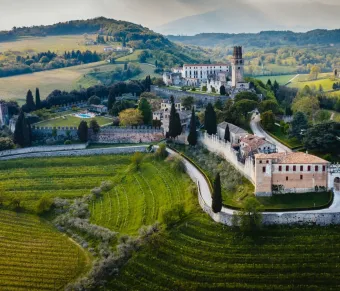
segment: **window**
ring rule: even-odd
[[[263,167],[263,173],[267,172],[266,171],[266,167]]]
[[[311,166],[308,166],[308,170],[310,173],[311,169]]]
[[[303,175],[300,175],[300,180],[303,180]]]
[[[293,166],[293,170],[295,173],[296,169],[296,166]]]
[[[259,163],[262,164],[262,160],[260,160]]]
[[[267,159],[266,163],[269,164],[269,161]]]
[[[322,169],[323,172],[327,171],[326,170],[326,166],[323,166]]]
[[[303,171],[304,170],[303,166],[300,166],[300,171]]]
[[[318,172],[319,168],[318,166],[315,166],[315,171]]]
[[[282,169],[282,166],[279,166],[279,170],[281,173]]]
[[[286,178],[286,181],[288,181],[288,175]]]
[[[289,166],[286,166],[286,171],[289,171]]]

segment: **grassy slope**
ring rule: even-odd
[[[93,78],[89,79],[86,75],[95,69],[99,69],[101,71],[106,71],[114,70],[117,66],[121,66],[123,65],[108,64],[104,62],[94,63],[66,68],[48,71],[22,75],[4,78],[0,78],[0,95],[2,99],[9,100],[11,99],[16,100],[22,105],[25,101],[25,97],[28,89],[34,90],[38,86],[40,90],[41,98],[45,99],[54,89],[70,91],[74,89],[78,89],[81,87],[86,88],[98,84],[98,80]],[[133,79],[143,79],[146,75],[159,76],[153,73],[154,69],[152,66],[145,64],[140,64],[143,71],[140,75],[133,77]]]
[[[81,249],[65,236],[55,230],[49,225],[33,215],[23,214],[0,210],[0,255],[1,259],[0,264],[0,290],[57,290],[62,289],[68,282],[72,281],[87,269],[89,262],[89,258]]]
[[[277,126],[274,126],[274,128],[268,132],[270,133],[280,141],[282,142],[291,148],[298,147],[302,145],[297,139],[293,138],[289,138],[287,134],[282,133],[281,128]]]
[[[86,46],[84,42],[84,35],[61,35],[59,36],[35,37],[21,37],[15,41],[5,42],[0,42],[0,51],[12,51],[18,52],[22,54],[36,52],[45,52],[49,50],[57,53],[62,54],[66,51],[76,50],[85,51],[87,50],[99,52],[103,52],[103,48],[108,45],[102,44],[96,45]],[[94,40],[96,39],[96,35],[88,35],[88,37]],[[120,43],[110,43],[109,45],[118,46]]]
[[[36,126],[43,127],[66,127],[64,126],[71,127],[69,126],[77,127],[81,121],[82,120],[86,121],[89,124],[92,119],[96,119],[99,125],[101,126],[106,125],[112,123],[112,119],[111,118],[103,117],[99,116],[94,118],[88,119],[83,119],[73,116],[69,115],[65,117],[67,119],[60,118],[43,121],[43,122],[35,124]]]
[[[320,84],[321,85],[325,91],[332,90],[332,87],[334,82],[338,82],[340,80],[334,80],[330,78],[330,73],[323,73],[318,75],[318,80],[314,80],[310,81],[309,79],[309,75],[307,74],[303,74],[301,75],[297,78],[290,84],[289,83],[289,87],[295,88],[302,89],[306,86],[315,87],[313,88],[319,89]]]
[[[270,79],[272,83],[276,80],[280,85],[284,85],[285,84],[297,75],[294,74],[292,75],[282,75],[264,76],[256,76],[255,78],[260,80],[266,84],[268,80],[269,79]]]

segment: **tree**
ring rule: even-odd
[[[169,129],[168,134],[170,138],[175,138],[177,137],[176,122],[176,117],[177,111],[175,107],[174,98],[172,95],[170,98],[171,106],[169,120]]]
[[[152,91],[151,90],[151,87],[152,83],[150,75],[146,76],[146,78],[144,82],[145,87],[145,91],[148,92]]]
[[[205,113],[204,123],[205,129],[209,135],[216,134],[217,132],[217,124],[216,113],[211,103],[209,103],[206,108]]]
[[[45,195],[39,199],[37,207],[37,213],[40,214],[45,213],[43,212],[48,212],[53,204],[53,200],[52,198]]]
[[[88,99],[88,104],[91,105],[100,105],[101,103],[101,99],[97,96],[94,95],[92,96]]]
[[[152,120],[152,109],[149,103],[146,98],[141,98],[138,105],[138,108],[141,113],[143,117],[143,120],[144,124],[150,124]]]
[[[13,149],[15,145],[14,144],[11,138],[7,137],[0,137],[0,151]]]
[[[311,67],[310,71],[310,75],[311,79],[315,79],[314,80],[318,79],[318,75],[320,74],[321,70],[322,69],[318,66],[315,65]]]
[[[78,132],[77,132],[79,140],[82,142],[87,142],[88,140],[88,125],[86,121],[82,120],[79,125],[78,128]]]
[[[257,108],[258,104],[256,101],[248,100],[242,100],[237,102],[236,102],[233,107],[234,108],[243,114],[244,118],[247,118],[248,113],[249,113]]]
[[[52,132],[52,137],[55,138],[57,137],[57,128],[55,127],[53,127]]]
[[[292,137],[294,137],[298,139],[298,140],[302,140],[302,136],[301,134],[302,132],[307,130],[308,128],[308,121],[305,115],[302,112],[298,112],[294,115],[293,120],[291,124],[290,135]]]
[[[197,142],[197,137],[196,120],[195,111],[193,107],[192,112],[190,124],[190,129],[188,137],[188,141],[191,146],[196,146]]]
[[[135,171],[139,171],[140,170],[143,159],[143,154],[139,152],[135,152],[131,158],[131,163]]]
[[[41,101],[39,88],[36,88],[35,101],[36,109],[40,109],[41,107]]]
[[[224,95],[222,96],[226,95],[226,89],[224,85],[223,84],[220,88],[220,95]]]
[[[305,114],[308,118],[314,118],[314,117],[318,110],[320,110],[320,104],[318,98],[314,96],[304,96],[302,97],[297,97],[294,102],[292,106],[293,112],[301,112]]]
[[[126,61],[124,64],[124,71],[127,71],[128,69],[128,63]]]
[[[224,138],[225,142],[229,142],[231,141],[230,136],[230,131],[228,123],[225,129],[225,131]]]
[[[261,226],[263,217],[262,218],[262,214],[260,211],[262,210],[262,206],[259,201],[255,198],[254,197],[250,197],[245,200],[241,211],[237,214],[239,218],[239,225],[241,229],[242,230],[247,232],[250,231],[254,231],[258,230]]]
[[[237,102],[238,102],[242,100],[250,100],[258,102],[259,100],[258,96],[254,93],[250,92],[242,92],[238,93],[235,97],[234,101]]]
[[[303,144],[307,150],[315,150],[322,153],[339,153],[340,144],[340,140],[338,139],[340,135],[340,123],[332,122],[322,123],[314,126],[308,129],[303,139]]]
[[[267,130],[272,130],[275,124],[275,117],[272,111],[267,111],[261,114],[261,120],[263,127]]]
[[[212,197],[212,209],[214,213],[219,213],[222,209],[222,197],[221,188],[220,173],[217,173],[216,177],[214,181]]]
[[[110,90],[108,98],[108,110],[111,110],[113,107],[116,101],[116,99],[115,92],[112,90]]]
[[[16,123],[15,128],[13,139],[13,142],[18,145],[22,147],[26,147],[31,146],[31,128],[22,110],[21,109]]]
[[[36,107],[34,102],[33,95],[31,90],[28,90],[26,97],[26,101],[25,108],[27,112],[29,112],[34,111]]]
[[[190,110],[194,104],[195,102],[194,98],[191,96],[186,96],[188,97],[184,97],[182,100],[182,106],[188,110]]]
[[[216,110],[222,110],[223,108],[223,104],[221,100],[219,99],[215,102],[214,107]]]
[[[90,122],[90,129],[92,129],[92,130],[95,134],[99,133],[100,129],[100,125],[98,123],[96,119],[92,119]]]
[[[140,111],[137,109],[130,108],[120,112],[119,115],[120,124],[123,126],[137,126],[142,124],[143,122],[143,117]]]
[[[182,134],[182,126],[179,113],[177,112],[176,112],[174,120],[174,131],[175,129],[174,134],[175,134],[174,138],[175,138],[180,135]]]
[[[271,111],[275,114],[277,114],[281,111],[280,110],[279,106],[277,102],[272,100],[266,100],[262,102],[261,102],[259,107],[261,112]]]
[[[268,79],[267,84],[266,83],[267,87],[269,87],[272,91],[272,83],[270,79]]]

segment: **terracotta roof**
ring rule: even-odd
[[[229,131],[235,134],[248,134],[248,132],[241,128],[233,124],[225,122],[221,122],[223,123],[218,124],[218,127],[224,130],[226,129],[227,123],[229,127]]]
[[[248,146],[245,147],[249,149],[252,151],[256,150],[261,146],[267,143],[269,144],[273,144],[267,141],[266,141],[264,137],[260,137],[253,135],[249,134],[251,135],[247,135],[241,138],[241,144],[242,142],[244,143]]]
[[[291,153],[283,153],[261,154],[256,154],[255,157],[257,159],[273,159],[277,160],[277,163],[288,164],[324,164],[329,163],[329,162],[316,156],[308,154],[301,152],[295,152]]]

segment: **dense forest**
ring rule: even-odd
[[[226,46],[241,45],[247,47],[263,48],[279,46],[288,46],[292,45],[296,46],[319,45],[325,45],[340,44],[340,29],[334,30],[325,30],[319,29],[303,33],[298,33],[290,31],[266,31],[258,33],[227,34],[221,33],[204,33],[193,36],[174,36],[172,35],[168,36],[169,40],[191,45],[196,45],[209,47],[220,46]]]

